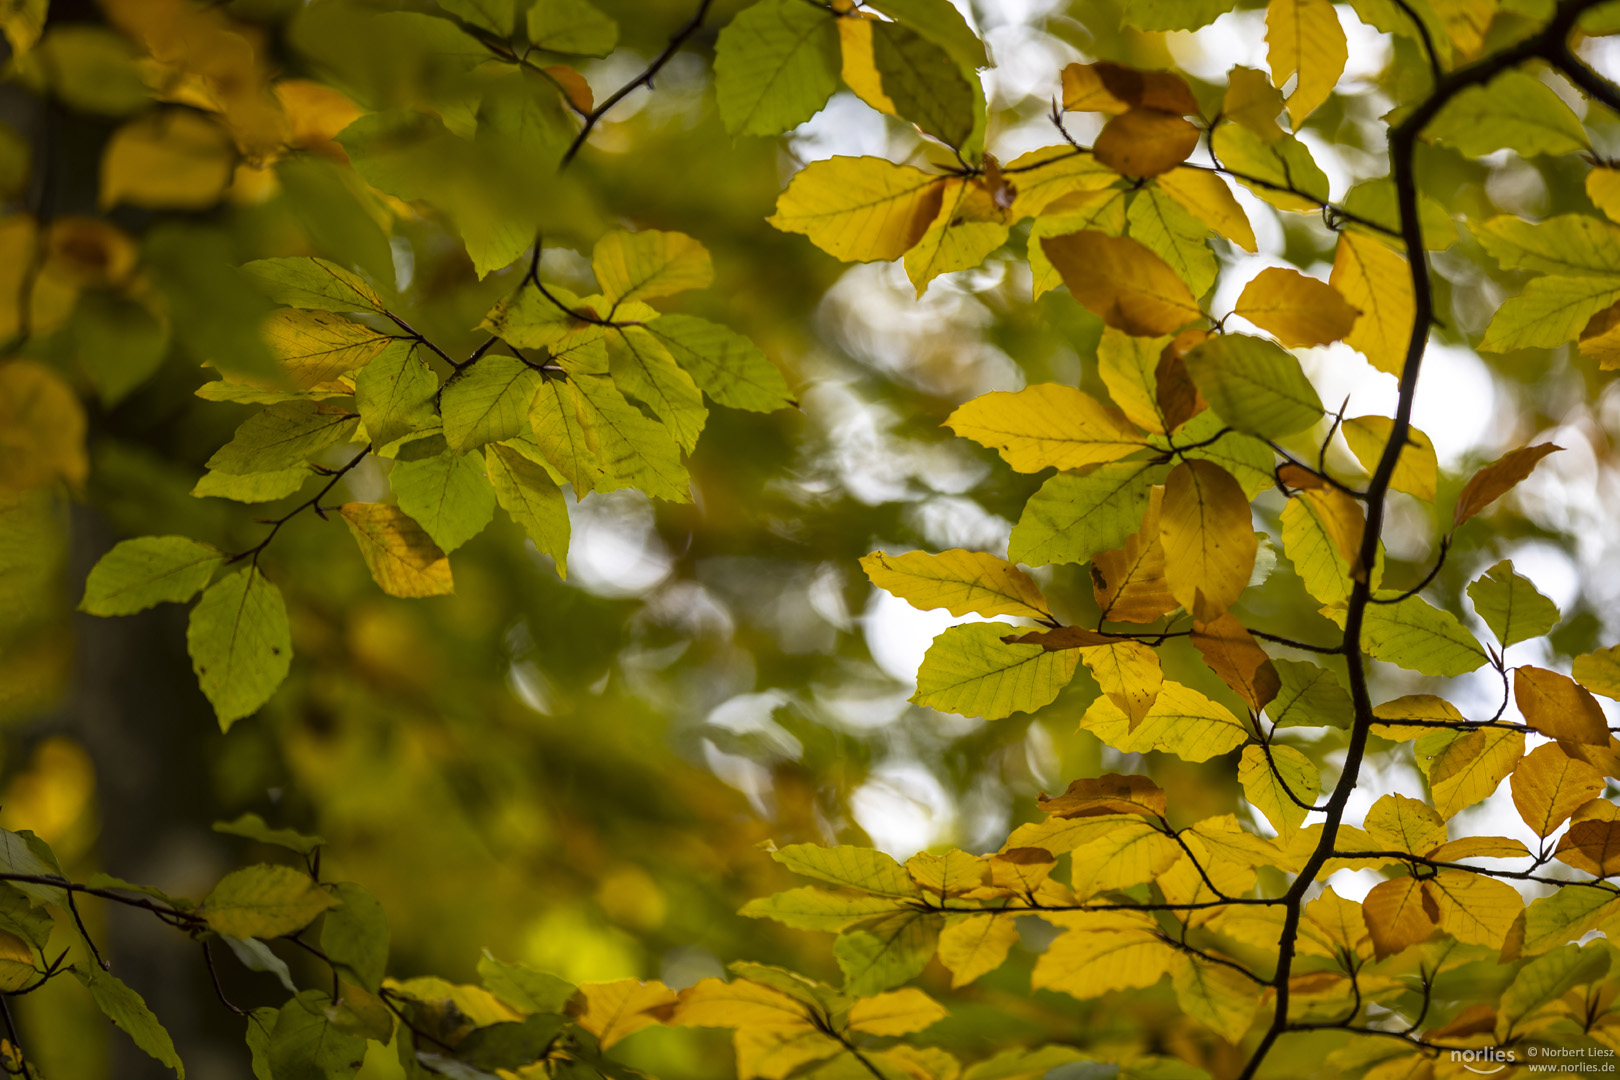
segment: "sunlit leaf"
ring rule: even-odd
[[[775,135],[794,127],[816,113],[836,89],[840,67],[838,36],[832,11],[788,0],[761,0],[736,16],[721,33],[716,44],[715,63],[716,99],[722,121],[730,134]]]
[[[1068,651],[1051,652],[1037,645],[1011,644],[1001,640],[1017,630],[1006,623],[977,623],[954,626],[934,639],[918,672],[917,692],[910,698],[919,705],[986,719],[1002,719],[1016,712],[1031,712],[1051,702],[1073,676],[1079,657]]]
[[[1131,335],[1154,336],[1169,333],[1203,315],[1186,284],[1163,261],[1136,241],[1092,231],[1083,231],[1041,239],[1040,246],[1076,299],[1107,323]]]
[[[1300,367],[1298,360],[1271,342],[1260,338],[1237,335],[1218,335],[1194,349],[1184,358],[1190,375],[1212,407],[1229,426],[1268,440],[1299,432],[1315,423],[1323,414],[1320,398]]]
[[[202,691],[212,704],[223,730],[229,728],[233,722],[256,711],[274,692],[290,670],[292,651],[289,622],[280,590],[253,565],[225,576],[206,589],[190,616],[187,634],[188,651]],[[258,936],[249,932],[232,936]]]
[[[958,616],[974,613],[985,616],[1010,615],[1042,619],[1051,617],[1045,600],[1035,582],[1015,566],[990,554],[955,549],[935,554],[913,552],[892,556],[877,551],[863,558],[860,563],[873,583],[923,610],[943,608]]]

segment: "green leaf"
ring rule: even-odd
[[[293,401],[270,406],[247,420],[236,431],[231,441],[214,453],[207,462],[207,468],[233,474],[261,473],[293,468],[305,464],[329,447],[350,440],[361,420],[354,413],[313,402]]]
[[[495,493],[483,472],[481,455],[448,450],[431,456],[397,460],[390,475],[390,484],[401,510],[418,523],[441,550],[448,554],[481,532],[492,521],[496,500]],[[436,447],[441,440],[431,439],[423,441]],[[414,449],[418,444],[412,443],[404,449]]]
[[[875,22],[871,23],[873,59],[880,76],[883,93],[892,101],[898,115],[953,147],[961,148],[973,133],[977,120],[977,97],[961,68],[948,52],[917,29],[899,23]]]
[[[673,358],[711,399],[727,407],[764,412],[796,404],[782,373],[750,340],[724,326],[689,315],[671,314],[647,322],[645,330],[663,344]]]
[[[708,287],[713,281],[712,260],[703,245],[685,234],[648,229],[635,232],[617,230],[608,234],[595,244],[592,254],[592,268],[606,303],[616,307],[629,301],[650,299]]]
[[[289,469],[258,473],[234,474],[209,470],[201,477],[190,492],[195,497],[216,497],[246,503],[275,501],[296,494],[314,474],[307,466],[296,466]]]
[[[372,894],[358,885],[350,883],[335,883],[329,887],[340,905],[326,912],[320,933],[320,947],[355,983],[374,994],[378,992],[386,969],[389,952],[390,932],[384,911]]]
[[[1352,701],[1332,671],[1307,661],[1274,659],[1272,663],[1279,676],[1280,690],[1264,710],[1275,726],[1326,726],[1348,729],[1353,721],[1354,710]]]
[[[576,334],[600,334],[600,329],[569,313],[585,310],[585,305],[579,296],[559,286],[547,285],[548,296],[526,284],[515,293],[497,303],[486,315],[479,328],[497,336],[511,345],[521,348],[549,348]]]
[[[1610,968],[1611,952],[1601,943],[1595,942],[1585,947],[1574,944],[1566,944],[1538,956],[1524,964],[1500,996],[1498,1004],[1497,1036],[1506,1038],[1519,1022],[1543,1006],[1558,999],[1577,986],[1603,978]]]
[[[501,1069],[508,1070],[533,1062],[543,1056],[569,1019],[553,1014],[535,1014],[522,1021],[508,1021],[480,1027],[472,1032],[456,1046],[455,1056],[475,1068],[487,1070]]]
[[[903,910],[903,903],[894,899],[877,896],[850,896],[806,886],[749,901],[738,913],[751,918],[766,918],[796,929],[837,933],[858,922]]]
[[[1246,797],[1266,818],[1278,834],[1287,836],[1303,824],[1308,812],[1300,803],[1313,805],[1320,790],[1319,770],[1302,752],[1290,746],[1274,744],[1268,749],[1252,744],[1243,750],[1238,776]]]
[[[439,398],[445,440],[452,451],[464,452],[491,442],[514,437],[520,433],[542,380],[541,374],[518,359],[503,356],[486,356],[471,367],[459,372],[446,382]]]
[[[41,950],[45,949],[55,927],[54,920],[45,908],[36,906],[20,889],[9,883],[0,883],[0,928],[25,940]],[[49,886],[34,886],[43,890]]]
[[[181,536],[148,536],[122,541],[98,561],[88,576],[80,609],[93,615],[108,616],[133,614],[162,602],[186,602],[208,584],[214,572],[225,560],[224,554],[213,547]]]
[[[1557,606],[1534,587],[1532,583],[1515,572],[1510,560],[1502,560],[1469,585],[1467,591],[1479,615],[1490,628],[1503,648],[1548,633],[1561,619]]]
[[[213,832],[246,838],[261,843],[285,848],[307,857],[328,842],[322,837],[301,834],[291,829],[270,827],[259,814],[248,812],[233,820],[215,822],[212,826]]]
[[[1268,140],[1238,123],[1226,122],[1217,125],[1211,137],[1212,148],[1224,167],[1228,169],[1259,198],[1281,209],[1296,211],[1314,210],[1330,197],[1327,176],[1315,162],[1306,146],[1292,135],[1280,134]],[[1304,193],[1308,199],[1292,194],[1295,190]]]
[[[72,968],[76,977],[87,988],[100,1011],[132,1039],[139,1048],[161,1064],[172,1069],[180,1080],[184,1080],[185,1072],[169,1035],[138,993],[111,974],[94,965],[84,965]]]
[[[28,830],[17,832],[0,829],[0,869],[7,873],[35,877],[46,876],[63,877],[61,870],[47,844]],[[12,887],[28,896],[35,905],[50,904],[66,907],[67,892],[58,886],[26,881],[11,882]]]
[[[1613,278],[1620,275],[1620,227],[1590,215],[1567,214],[1534,223],[1509,215],[1498,216],[1485,223],[1476,233],[1481,245],[1506,269],[1528,270],[1556,276]]]
[[[1089,1059],[1080,1051],[1071,1047],[1058,1045],[1048,1045],[1032,1049],[1015,1049],[1001,1052],[968,1068],[962,1075],[962,1080],[1040,1080],[1060,1066]]]
[[[1469,86],[1452,97],[1426,129],[1427,138],[1450,144],[1468,157],[1481,157],[1502,149],[1511,149],[1523,155],[1566,155],[1591,148],[1583,126],[1572,110],[1547,84],[1528,72],[1510,69],[1484,85]]]
[[[359,311],[384,312],[382,299],[373,287],[357,275],[326,260],[316,258],[294,257],[257,260],[244,265],[241,270],[275,302],[297,308],[336,312]]]
[[[1206,408],[1175,431],[1173,440],[1176,445],[1190,444],[1192,448],[1176,451],[1185,459],[1210,461],[1220,466],[1235,478],[1251,501],[1275,485],[1274,466],[1277,459],[1273,450],[1262,440],[1240,432],[1231,431],[1215,441],[1200,446],[1226,426],[1215,412]],[[1160,436],[1150,435],[1149,442],[1158,449],[1167,450],[1171,442]]]
[[[530,42],[537,47],[551,51],[590,56],[603,57],[611,53],[618,41],[618,27],[615,22],[586,0],[543,0],[529,9],[527,17],[527,31]]]
[[[485,949],[477,965],[477,970],[485,988],[512,1007],[524,1012],[545,1013],[562,1013],[577,992],[577,987],[553,975],[537,971],[523,964],[501,962]]]
[[[1518,296],[1509,298],[1498,307],[1478,347],[1483,351],[1504,352],[1527,348],[1553,348],[1576,339],[1594,315],[1611,305],[1620,295],[1620,277],[1583,277],[1547,276],[1531,278]]]
[[[691,453],[708,417],[701,394],[691,376],[679,367],[658,339],[640,327],[626,327],[611,334],[607,340],[610,369],[615,384],[621,391],[646,405],[665,426],[684,450]]]
[[[1167,679],[1146,715],[1133,728],[1125,712],[1104,694],[1095,699],[1082,718],[1080,726],[1113,748],[1125,753],[1144,753],[1155,750],[1171,753],[1186,761],[1199,763],[1229,752],[1248,739],[1247,727],[1225,707],[1191,688]]]
[[[914,30],[945,50],[961,68],[969,70],[986,67],[989,62],[982,42],[970,27],[960,11],[948,0],[868,0],[865,6],[885,14]]]
[[[379,449],[386,447],[407,435],[439,426],[437,399],[440,386],[438,378],[420,357],[416,343],[396,341],[358,373],[355,389],[356,406],[372,444]]]
[[[1236,0],[1127,0],[1123,18],[1125,24],[1139,30],[1151,31],[1198,30],[1234,8]]]
[[[1120,548],[1139,527],[1147,508],[1152,487],[1163,480],[1168,469],[1151,461],[1134,460],[1105,463],[1082,471],[1061,473],[1048,480],[1027,502],[1017,526],[1013,529],[1009,546],[1009,561],[1031,565],[1085,562],[1099,552]]]
[[[514,0],[436,0],[441,8],[473,25],[505,38],[512,34],[515,20],[515,9]],[[544,0],[539,6],[545,9],[553,6],[558,0]]]
[[[1580,937],[1620,913],[1620,898],[1606,889],[1573,885],[1561,887],[1549,895],[1529,902],[1524,913],[1525,923],[1522,950],[1525,955],[1538,955],[1554,947]]]
[[[722,121],[728,134],[776,135],[791,129],[816,114],[838,87],[841,59],[835,14],[798,0],[762,0],[738,14],[718,37],[714,62],[716,99]]]
[[[500,505],[525,532],[540,552],[551,557],[560,577],[566,578],[566,561],[570,538],[570,522],[565,500],[559,488],[545,469],[508,445],[496,443],[485,447],[485,459],[488,476]]]
[[[952,626],[934,639],[917,674],[917,690],[910,700],[925,707],[988,719],[1002,719],[1016,712],[1032,712],[1052,702],[1072,678],[1080,658],[1078,650],[1047,651],[1043,646],[1003,642],[1001,638],[1018,633],[1018,628],[1006,623],[976,623]]]
[[[552,468],[561,479],[573,487],[576,500],[590,493],[605,473],[595,450],[596,435],[590,413],[570,380],[548,379],[538,390],[529,415],[534,447],[541,460]]]
[[[300,390],[322,386],[362,367],[383,351],[395,339],[374,329],[334,314],[318,311],[282,310],[273,314],[263,327],[262,334],[286,377]]]
[[[845,978],[844,992],[852,996],[869,996],[898,985],[920,974],[936,950],[940,921],[928,913],[911,911],[892,916],[841,934],[834,944],[834,955]]]
[[[1184,280],[1195,295],[1203,295],[1216,280],[1217,260],[1207,241],[1209,231],[1203,222],[1194,217],[1167,193],[1156,187],[1149,187],[1135,194],[1127,211],[1130,236],[1156,254]]]
[[[324,911],[340,902],[307,874],[288,866],[263,864],[232,871],[219,881],[198,910],[216,932],[239,938],[272,938],[294,933],[307,926]]]
[[[1419,596],[1411,596],[1396,603],[1371,603],[1366,607],[1361,644],[1370,656],[1425,675],[1440,677],[1455,677],[1477,669],[1488,660],[1483,648],[1453,614],[1434,607]],[[1323,609],[1336,623],[1343,624],[1343,609]],[[1392,598],[1400,594],[1390,590],[1379,590],[1373,599]]]
[[[915,897],[920,890],[905,869],[889,855],[871,848],[849,845],[795,844],[771,851],[772,858],[794,873],[836,885],[892,897]]]
[[[1237,335],[1219,335],[1190,351],[1184,359],[1190,375],[1211,406],[1229,426],[1264,439],[1276,439],[1310,428],[1324,413],[1319,396],[1303,372],[1298,360],[1279,346],[1261,338]]]
[[[187,636],[188,650],[202,690],[213,706],[223,730],[228,730],[234,721],[251,714],[267,701],[289,672],[292,650],[289,624],[281,592],[251,565],[220,580],[208,588],[190,615]]]
[[[366,1040],[343,1032],[334,1025],[326,1013],[331,1000],[323,992],[311,990],[301,993],[281,1007],[270,1037],[267,1056],[273,1080],[347,1080],[359,1070],[366,1053]]]
[[[664,426],[647,418],[623,397],[610,379],[588,375],[570,379],[570,384],[577,392],[582,427],[596,435],[595,458],[605,473],[595,486],[602,491],[634,487],[653,497],[678,502],[690,501],[688,475],[680,459],[680,448]]]
[[[251,1054],[251,1067],[255,1080],[275,1080],[270,1071],[269,1052],[270,1038],[278,1018],[278,1009],[261,1007],[252,1010],[248,1016],[245,1040]]]

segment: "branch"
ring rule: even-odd
[[[313,507],[318,515],[324,518],[325,514],[318,504],[347,473],[375,448],[369,444],[346,464],[330,473],[330,479],[313,497],[298,505],[279,518],[263,522],[272,526],[270,531],[258,545],[233,555],[227,561],[228,565],[250,556],[255,567],[262,552],[273,540],[283,525],[302,511]]]
[[[1590,96],[1616,113],[1620,113],[1620,89],[1598,74],[1572,51],[1565,42],[1547,57],[1556,68]]]
[[[1397,604],[1418,594],[1431,583],[1443,567],[1452,538],[1449,533],[1442,538],[1438,556],[1433,566],[1420,582],[1394,597],[1383,598],[1369,597],[1369,603],[1387,605]]]

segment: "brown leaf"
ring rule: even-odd
[[[1210,668],[1236,693],[1257,711],[1264,708],[1280,692],[1280,678],[1269,656],[1237,618],[1228,612],[1209,622],[1196,623],[1190,639]]]
[[[1481,469],[1468,481],[1458,499],[1454,512],[1454,526],[1461,524],[1478,513],[1528,476],[1542,458],[1563,448],[1550,442],[1514,450]]]
[[[1514,670],[1514,700],[1527,723],[1541,733],[1561,741],[1596,746],[1608,745],[1609,735],[1605,715],[1593,696],[1567,676],[1544,669],[1527,666]]]
[[[1106,323],[1130,335],[1154,337],[1170,333],[1204,315],[1184,281],[1160,258],[1135,240],[1089,230],[1041,239],[1042,249],[1076,299]]]
[[[1135,177],[1152,177],[1168,171],[1185,161],[1196,147],[1200,131],[1181,116],[1151,108],[1133,108],[1109,120],[1095,140],[1094,151],[1097,160],[1123,175]]]
[[[1039,796],[1038,805],[1046,813],[1072,818],[1118,814],[1131,814],[1163,817],[1167,808],[1167,796],[1150,777],[1137,774],[1125,775],[1110,773],[1097,778],[1084,778],[1073,781],[1064,794],[1055,797]]]

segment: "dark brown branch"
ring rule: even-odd
[[[1440,551],[1434,564],[1421,581],[1393,597],[1380,598],[1370,597],[1368,603],[1387,605],[1397,604],[1418,594],[1432,582],[1443,567],[1451,542],[1451,535],[1448,534],[1441,539]]]
[[[256,567],[260,555],[286,523],[305,509],[314,508],[317,514],[324,518],[325,514],[319,506],[319,501],[326,496],[339,481],[373,450],[373,446],[368,444],[349,462],[337,469],[331,471],[329,480],[314,496],[295,507],[278,519],[273,519],[263,522],[272,526],[270,531],[257,545],[231,556],[227,561],[227,565],[251,556],[252,564]]]

